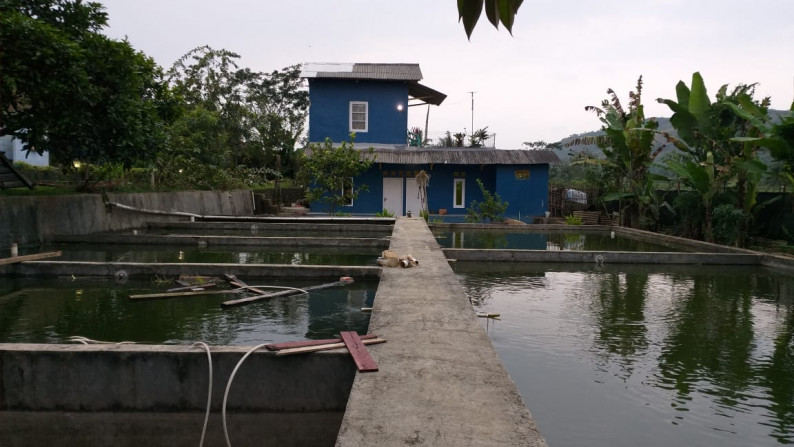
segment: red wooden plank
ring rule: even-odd
[[[338,343],[342,342],[342,338],[337,338],[333,339],[316,340],[296,341],[276,343],[266,345],[267,350],[276,351],[284,349],[296,348],[310,346],[314,346],[326,344]],[[376,338],[377,336],[373,334],[368,334],[360,337],[363,340]]]
[[[345,345],[348,349],[356,364],[360,372],[371,372],[378,371],[378,366],[363,343],[361,339],[357,333],[353,331],[342,331],[340,335]]]

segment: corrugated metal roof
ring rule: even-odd
[[[406,148],[398,149],[376,148],[370,156],[366,151],[362,153],[374,158],[376,163],[399,164],[413,165],[418,164],[443,164],[480,165],[490,164],[501,165],[532,164],[543,164],[560,163],[559,159],[553,151],[547,150],[506,150],[482,148]],[[356,144],[356,148],[366,149]]]
[[[350,64],[342,63],[338,64],[326,63],[306,63],[303,68],[302,76],[308,78],[337,78],[360,79],[395,80],[414,81],[418,81],[422,79],[422,75],[419,64],[398,63],[392,64],[360,63]]]

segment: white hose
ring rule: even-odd
[[[71,342],[76,342],[84,344],[136,344],[136,342],[127,341],[117,342],[112,342],[95,340],[91,339],[81,336],[71,336],[66,339]]]
[[[213,370],[211,352],[209,346],[203,342],[195,342],[190,347],[203,347],[207,354],[209,370],[208,393],[205,416],[200,441],[199,447],[203,447],[211,408],[212,391],[213,381]],[[71,342],[86,344],[132,344],[136,343],[127,341],[119,342],[110,342],[94,340],[81,336],[72,336],[67,338]],[[230,447],[228,435],[226,431],[225,410],[226,394],[224,397],[224,418],[223,420],[227,443]],[[226,390],[227,394],[231,383],[231,379],[235,376],[233,372]],[[239,366],[248,354],[245,355],[238,365]],[[260,345],[258,348],[266,345]]]
[[[207,429],[211,406],[212,391],[213,381],[213,371],[211,353],[209,347],[206,343],[202,342],[196,342],[191,345],[191,347],[203,347],[207,354],[208,361],[209,367],[209,375],[208,394],[205,417],[200,441],[199,447],[203,447],[206,431]]]
[[[267,343],[255,346],[251,349],[242,357],[233,370],[228,380],[223,399],[222,408],[222,419],[223,429],[227,447],[231,447],[228,432],[226,418],[226,407],[228,395],[234,378],[238,370],[249,355],[269,344]]]

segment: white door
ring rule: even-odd
[[[396,216],[404,216],[403,201],[403,178],[387,177],[383,177],[383,208],[391,212]]]
[[[419,189],[416,182],[416,178],[408,177],[406,180],[406,188],[405,208],[406,212],[411,210],[413,217],[420,217],[420,211],[422,210],[421,201],[419,197]]]

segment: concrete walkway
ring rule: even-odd
[[[511,379],[507,374],[487,335],[478,321],[468,299],[423,219],[402,219],[396,221],[390,248],[400,255],[411,254],[419,260],[419,266],[411,269],[384,268],[376,295],[369,332],[387,338],[388,343],[369,349],[380,367],[380,372],[357,374],[337,441],[337,447],[407,446],[423,445],[436,447],[493,446],[547,446]]]

